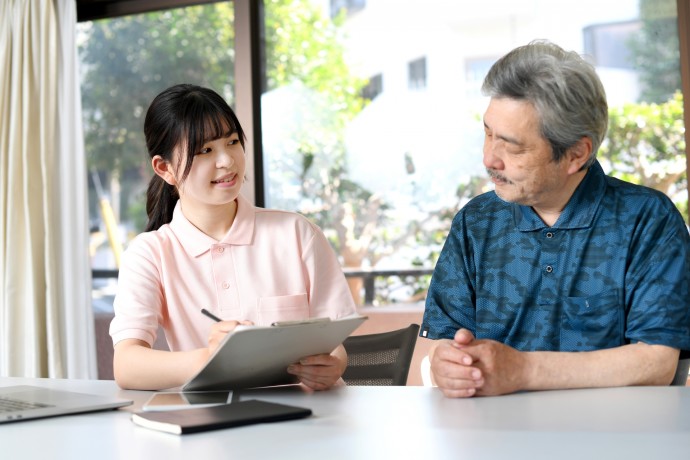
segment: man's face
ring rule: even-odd
[[[484,115],[485,137],[483,151],[483,162],[495,186],[495,191],[500,198],[506,201],[534,207],[536,211],[560,212],[568,201],[570,192],[564,189],[568,176],[567,161],[553,162],[551,145],[542,135],[539,128],[539,118],[536,110],[530,102],[506,98],[492,98]]]

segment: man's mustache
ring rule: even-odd
[[[505,177],[494,170],[489,168],[486,168],[487,174],[492,178],[507,182],[508,183],[513,183]]]

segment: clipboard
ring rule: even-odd
[[[325,320],[316,319],[280,324],[273,326],[239,326],[225,337],[216,351],[201,370],[181,387],[183,391],[196,391],[229,390],[290,384],[299,382],[295,376],[287,373],[286,367],[304,357],[317,354],[330,353],[368,318],[364,316],[349,316],[334,320]]]

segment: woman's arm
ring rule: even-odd
[[[113,365],[115,381],[122,389],[147,390],[158,390],[170,388],[182,385],[198,372],[210,356],[208,348],[204,348],[182,352],[175,352],[152,349],[148,343],[135,339],[126,339],[115,344]]]
[[[165,351],[152,349],[148,343],[137,339],[126,339],[119,342],[115,345],[114,356],[114,374],[117,384],[124,389],[149,390],[157,390],[181,386],[196,374],[205,364],[218,347],[227,333],[233,330],[239,325],[252,325],[250,321],[222,321],[213,324],[210,329],[208,340],[208,347],[182,352]]]

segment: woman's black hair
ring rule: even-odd
[[[180,182],[184,181],[189,173],[194,157],[205,143],[236,133],[244,150],[245,144],[245,136],[238,119],[229,105],[218,93],[210,89],[190,84],[179,84],[166,89],[154,98],[146,114],[144,125],[144,131],[147,149],[151,158],[158,155],[172,165],[175,149],[185,147],[187,155],[179,155],[177,167],[181,165],[182,160],[186,157],[186,162]],[[145,231],[156,230],[172,220],[173,211],[179,196],[177,189],[163,180],[160,176],[154,174],[148,186],[146,208],[148,219]]]

